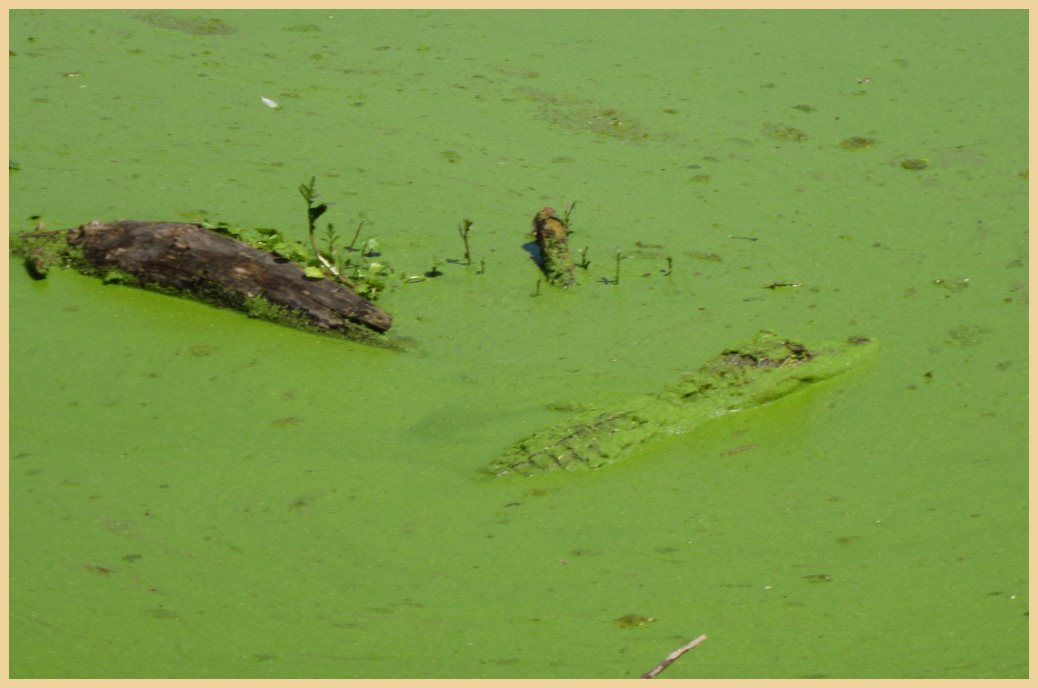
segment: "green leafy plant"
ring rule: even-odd
[[[572,201],[564,210],[563,220],[563,224],[566,226],[568,231],[572,234],[571,219],[571,215],[578,201]]]
[[[201,226],[233,238],[261,250],[271,251],[302,266],[306,277],[312,279],[331,278],[346,286],[365,299],[372,301],[392,285],[394,276],[400,278],[394,283],[403,284],[418,282],[444,274],[436,266],[444,261],[436,261],[429,272],[422,274],[399,273],[382,259],[378,237],[369,236],[360,241],[366,219],[361,219],[349,244],[342,247],[344,241],[331,223],[327,223],[323,232],[319,234],[317,224],[329,209],[329,204],[319,202],[315,176],[307,182],[299,185],[298,190],[307,206],[307,242],[296,241],[283,236],[279,230],[268,228],[243,228],[224,222],[201,222]],[[464,220],[458,231],[466,241],[466,260],[472,264],[467,242],[467,233],[473,222]]]
[[[288,260],[306,265],[311,261],[311,256],[306,246],[300,242],[288,239],[282,236],[278,229],[266,228],[243,228],[231,225],[225,222],[213,222],[203,221],[200,226],[241,241],[255,248],[273,252]]]
[[[335,276],[341,278],[341,273],[321,252],[317,245],[315,230],[316,221],[329,209],[326,203],[315,204],[318,195],[315,188],[316,178],[312,176],[309,184],[301,184],[298,191],[307,203],[308,233],[312,250],[317,260]],[[328,234],[330,241],[334,238],[334,230],[329,223]]]

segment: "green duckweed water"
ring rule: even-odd
[[[387,262],[406,274],[443,273],[387,292],[378,304],[394,315],[393,334],[416,343],[410,354],[366,348],[59,271],[38,282],[10,262],[11,673],[12,677],[635,678],[701,632],[710,639],[668,668],[661,678],[1027,677],[1027,37],[1025,12],[184,12],[11,12],[11,229],[66,228],[94,219],[221,220],[306,234],[298,186],[315,174],[332,222],[346,234],[364,217]],[[763,328],[809,342],[865,333],[883,344],[870,366],[773,404],[719,419],[600,471],[478,483],[472,476],[515,441],[578,410],[650,393]],[[590,248],[576,288],[535,292],[540,272],[525,249],[533,213],[575,201],[573,249]],[[464,266],[457,225],[470,218],[473,267]],[[612,284],[617,248],[623,252],[621,284]]]

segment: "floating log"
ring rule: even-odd
[[[709,419],[762,405],[852,369],[878,347],[868,337],[858,336],[809,348],[764,329],[747,342],[723,351],[694,372],[667,386],[660,393],[641,395],[610,409],[587,412],[520,440],[503,455],[481,470],[483,477],[514,475],[531,476],[549,471],[597,469],[633,453],[644,444],[667,435],[688,432]]]
[[[575,268],[568,244],[568,229],[556,215],[553,208],[545,207],[533,218],[533,232],[540,250],[543,269],[549,283],[564,288],[575,284]]]
[[[238,310],[249,315],[308,330],[338,334],[353,339],[372,341],[392,326],[391,316],[333,279],[312,279],[305,276],[303,266],[271,252],[261,250],[195,224],[121,220],[114,222],[94,222],[67,230],[25,233],[12,238],[12,252],[25,257],[32,274],[41,279],[52,265],[68,266],[105,280],[190,297],[216,306]]]

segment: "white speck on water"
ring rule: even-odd
[[[279,109],[280,107],[278,103],[272,100],[262,96],[260,96],[261,102],[267,106],[273,109]]]

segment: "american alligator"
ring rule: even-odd
[[[857,336],[811,348],[764,330],[742,345],[724,351],[694,372],[667,386],[660,393],[642,395],[609,410],[586,413],[520,440],[502,456],[480,471],[484,476],[533,475],[555,470],[597,469],[628,455],[641,445],[665,435],[690,431],[703,421],[728,413],[762,405],[849,370],[876,349],[876,343],[866,337]]]

